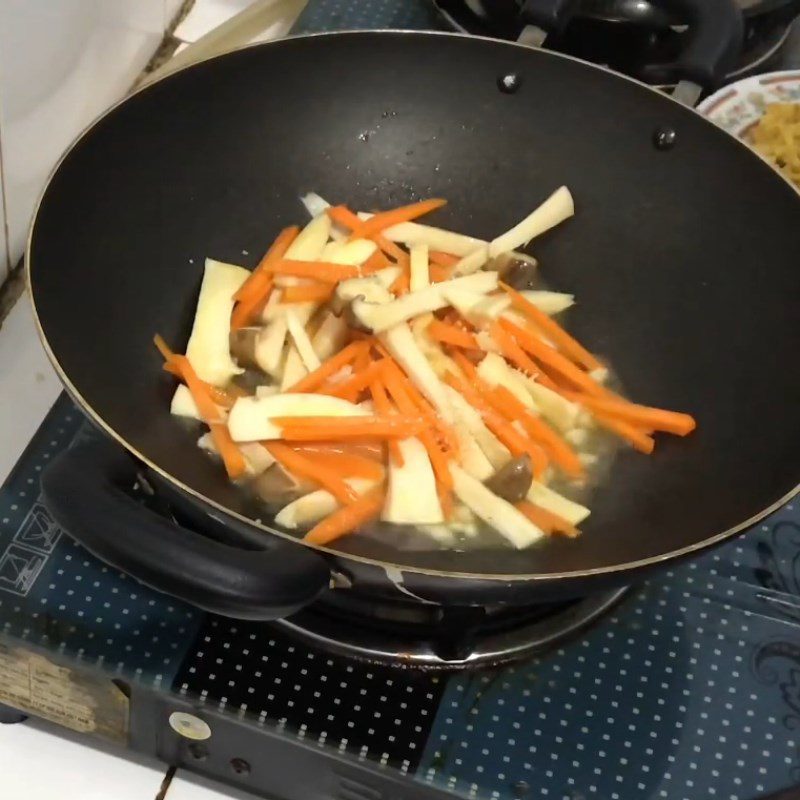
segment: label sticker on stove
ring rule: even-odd
[[[86,733],[124,744],[127,738],[129,710],[129,701],[125,694],[108,678],[75,671],[58,665],[35,653],[23,649],[0,644],[0,703],[48,720],[77,732]]]

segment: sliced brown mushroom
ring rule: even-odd
[[[232,356],[240,367],[247,368],[258,368],[258,364],[256,360],[256,348],[261,327],[246,327],[230,331],[229,339],[229,347]]]
[[[299,497],[312,491],[317,487],[310,482],[297,480],[286,472],[277,462],[270,467],[252,481],[252,487],[260,499],[267,505],[270,510],[276,511]]]
[[[538,273],[536,260],[522,253],[510,252],[497,256],[488,264],[487,269],[496,270],[506,284],[519,291],[534,289],[538,284]]]
[[[490,478],[485,482],[485,486],[495,494],[511,503],[515,503],[525,499],[530,489],[533,478],[531,459],[527,454],[511,460],[502,467]]]
[[[255,394],[259,387],[272,384],[272,378],[260,370],[249,367],[246,367],[243,373],[236,375],[232,378],[231,383],[250,394]]]

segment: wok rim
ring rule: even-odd
[[[571,61],[614,78],[627,81],[689,111],[724,136],[733,140],[747,152],[767,164],[778,180],[791,183],[773,168],[765,158],[699,112],[660,90],[631,77],[576,57],[517,42],[511,42],[493,37],[468,35],[457,31],[427,31],[404,29],[352,29],[348,30],[316,32],[289,36],[267,42],[249,43],[177,68],[141,85],[103,111],[78,133],[61,155],[50,172],[35,204],[25,247],[25,283],[37,333],[48,359],[71,399],[77,403],[92,422],[140,463],[196,502],[262,532],[294,543],[332,558],[358,562],[383,569],[399,570],[404,573],[483,582],[545,583],[596,578],[651,568],[698,553],[721,543],[752,527],[800,494],[800,481],[783,496],[745,521],[693,544],[644,559],[590,569],[561,572],[508,574],[447,571],[413,566],[347,553],[328,547],[311,544],[230,509],[180,481],[141,452],[107,423],[75,386],[60,364],[43,329],[36,304],[31,273],[33,237],[41,206],[55,176],[69,155],[97,125],[128,101],[167,79],[209,62],[251,49],[277,47],[297,41],[321,39],[338,36],[378,37],[385,36],[443,37],[484,42],[539,52],[543,57]]]

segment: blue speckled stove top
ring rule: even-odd
[[[88,433],[79,414],[64,397],[60,399],[0,493],[0,642],[40,649],[59,661],[105,672],[277,730],[291,740],[315,741],[319,746],[377,764],[465,797],[510,798],[530,797],[695,800],[700,797],[743,800],[800,780],[800,509],[790,504],[741,539],[644,583],[605,618],[572,643],[516,666],[445,677],[386,667],[369,667],[302,646],[273,626],[212,617],[152,591],[92,558],[55,526],[38,496],[38,475],[55,452]]]

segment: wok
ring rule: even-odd
[[[62,159],[40,201],[28,248],[29,287],[43,342],[70,395],[107,436],[104,444],[74,448],[52,465],[43,479],[45,497],[58,521],[93,553],[149,584],[219,613],[262,619],[288,614],[335,585],[366,599],[375,594],[446,604],[532,603],[627,583],[647,570],[714,545],[753,524],[796,491],[800,469],[800,373],[790,366],[800,349],[797,302],[800,297],[800,196],[761,159],[683,104],[623,77],[567,57],[514,44],[434,33],[360,32],[300,37],[242,49],[180,71],[134,94],[97,121]],[[619,455],[578,540],[555,540],[527,551],[404,551],[359,535],[345,538],[337,549],[309,548],[271,524],[196,446],[197,431],[187,430],[168,414],[173,382],[150,342],[155,331],[179,348],[187,341],[205,256],[253,266],[278,229],[302,218],[298,197],[309,189],[355,208],[385,207],[429,195],[451,199],[435,223],[488,239],[507,228],[562,183],[570,187],[578,204],[575,218],[535,244],[547,282],[579,298],[574,333],[611,364],[631,398],[693,413],[700,426],[690,438],[663,440],[651,458],[626,450]],[[740,28],[724,0],[701,3],[697,34],[679,66],[692,80],[709,84],[724,71]],[[168,498],[180,521],[149,513],[125,493],[138,470]],[[499,92],[497,78],[516,72],[516,93]]]

